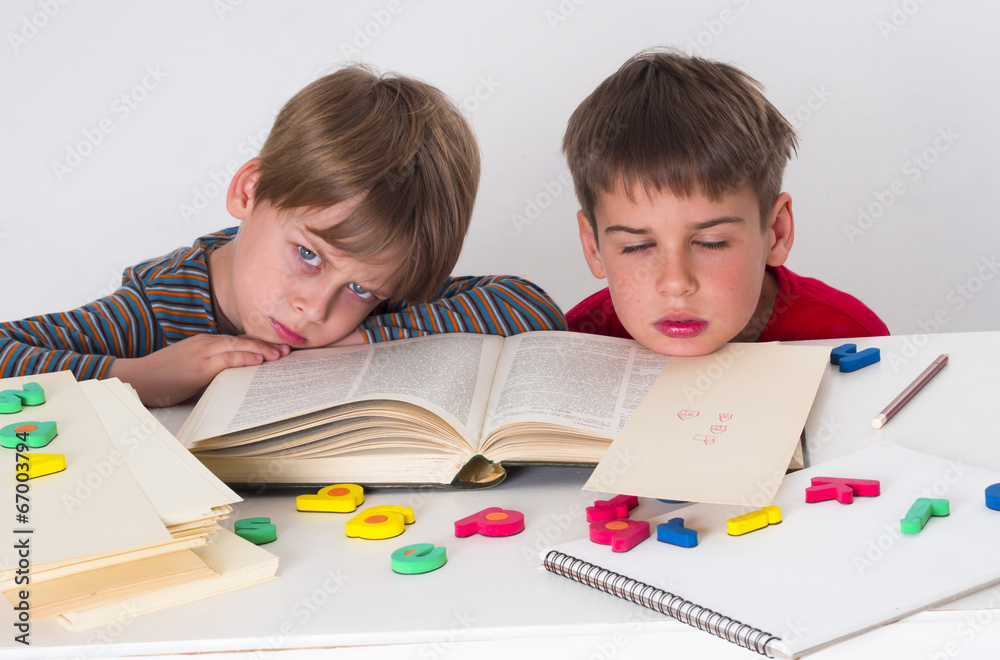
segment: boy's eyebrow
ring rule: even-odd
[[[744,222],[744,218],[736,216],[724,216],[707,220],[689,225],[689,229],[694,230],[702,230],[711,228],[721,224],[738,224]],[[604,234],[609,234],[618,232],[636,235],[644,235],[652,233],[649,228],[639,228],[620,225],[611,225],[604,229]]]
[[[604,229],[604,234],[609,234],[618,232],[636,235],[642,235],[652,233],[648,228],[637,228],[620,225],[611,225]]]
[[[736,216],[725,216],[704,221],[691,225],[691,228],[695,230],[701,230],[710,228],[722,224],[738,224],[744,222],[744,218]]]

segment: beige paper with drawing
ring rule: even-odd
[[[734,504],[758,507],[768,505],[780,484],[799,439],[822,376],[829,361],[829,347],[770,344],[729,344],[710,356],[672,358],[608,450],[584,488],[588,490],[689,501]]]

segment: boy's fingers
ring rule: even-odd
[[[281,347],[272,345],[263,341],[241,337],[236,337],[228,336],[224,342],[221,342],[221,346],[218,352],[237,352],[256,353],[261,355],[264,359],[273,360],[288,354],[287,351],[282,352]]]
[[[259,365],[265,360],[264,356],[259,353],[250,351],[226,351],[213,356],[208,361],[211,373],[216,374],[228,368]]]

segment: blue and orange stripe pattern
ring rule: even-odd
[[[212,307],[205,250],[228,241],[237,233],[234,227],[202,237],[193,245],[125,270],[121,287],[115,293],[68,312],[48,314],[14,322],[0,323],[0,378],[71,369],[78,379],[105,378],[114,359],[141,357],[196,334],[220,334]],[[359,328],[369,343],[438,333],[457,332],[509,335],[535,330],[566,330],[566,322],[561,311],[543,290],[527,280],[513,276],[453,277],[440,289],[432,302],[416,304],[386,302],[378,306]]]

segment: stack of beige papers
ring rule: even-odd
[[[20,412],[0,415],[0,425],[55,421],[60,433],[48,446],[29,451],[65,455],[65,471],[17,483],[14,470],[0,471],[0,481],[10,494],[21,484],[26,511],[13,527],[11,542],[4,544],[0,557],[7,569],[0,572],[0,589],[15,606],[27,590],[32,620],[53,616],[73,631],[113,622],[124,609],[133,614],[156,610],[276,577],[276,556],[218,527],[240,498],[202,465],[144,408],[131,389],[116,379],[78,383],[69,372],[0,380],[0,390],[20,390],[25,383],[36,382],[45,390],[46,402],[37,406],[24,406]]]

